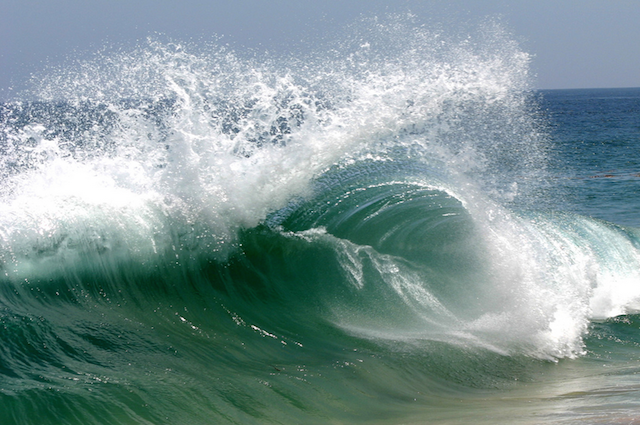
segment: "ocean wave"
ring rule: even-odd
[[[42,418],[41,405],[52,408],[51,421],[72,416],[82,423],[122,422],[147,423],[174,422],[185,415],[206,422],[285,422],[302,414],[311,421],[340,413],[346,422],[362,411],[387,412],[394,403],[423,393],[425,403],[436,403],[443,391],[458,397],[471,389],[501,387],[527,374],[524,370],[583,355],[593,321],[638,311],[638,230],[546,208],[548,138],[529,84],[529,58],[499,25],[488,23],[461,38],[416,25],[411,17],[363,22],[353,36],[320,53],[295,58],[245,57],[220,45],[199,46],[151,40],[131,51],[106,54],[45,76],[24,99],[5,103],[0,112],[0,316],[3,327],[0,354],[2,420],[25,422],[25,409]],[[372,405],[378,395],[389,403]]]

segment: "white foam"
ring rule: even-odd
[[[29,111],[29,104],[12,104],[30,123],[26,126],[5,126],[6,154],[3,158],[2,220],[3,250],[25,256],[29,245],[37,252],[72,233],[95,232],[112,245],[133,246],[136,251],[155,252],[190,239],[175,240],[175,233],[189,234],[195,226],[209,235],[207,245],[214,251],[226,251],[238,228],[256,226],[267,214],[308,191],[310,181],[335,164],[363,155],[387,156],[383,153],[391,147],[404,146],[418,156],[443,158],[454,173],[481,167],[488,146],[463,138],[488,125],[518,131],[522,126],[514,122],[502,124],[505,116],[522,115],[523,92],[528,86],[527,69],[529,58],[493,23],[474,32],[478,41],[445,37],[413,23],[411,17],[392,17],[387,23],[365,22],[359,28],[369,34],[371,43],[362,43],[361,34],[338,44],[333,49],[304,58],[243,58],[219,45],[199,46],[150,40],[134,50],[97,54],[95,58],[40,77],[29,94],[49,105],[50,113]],[[460,108],[473,111],[466,123],[459,120]]]

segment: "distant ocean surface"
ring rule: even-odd
[[[531,90],[530,58],[498,24],[486,23],[464,36],[449,35],[398,17],[362,23],[325,49],[283,57],[244,54],[216,44],[201,46],[151,40],[132,50],[97,54],[96,58],[44,73],[23,96],[0,106],[0,424],[14,424],[589,424],[640,423],[640,89]]]

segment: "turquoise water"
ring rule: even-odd
[[[107,53],[42,76],[23,97],[1,105],[0,302],[0,422],[4,424],[353,423],[629,423],[638,420],[640,270],[637,196],[640,89],[532,91],[529,58],[500,26],[490,23],[455,36],[398,17],[362,23],[327,47],[293,57],[248,55],[217,45],[200,46],[150,40],[133,50]]]

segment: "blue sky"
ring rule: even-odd
[[[453,26],[460,22],[499,16],[520,43],[524,50],[534,55],[532,67],[537,76],[535,87],[542,88],[633,87],[640,86],[640,0],[403,0],[330,0],[316,1],[294,0],[109,0],[0,0],[0,98],[9,98],[22,87],[33,72],[40,72],[48,65],[59,65],[68,60],[79,59],[108,45],[131,46],[152,33],[161,33],[178,40],[210,39],[215,33],[239,50],[246,47],[283,51],[294,48],[299,41],[338,32],[361,15],[367,16],[410,11],[433,22],[443,21]]]

